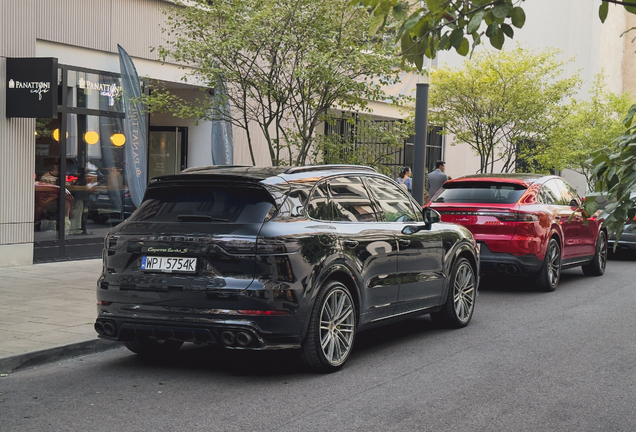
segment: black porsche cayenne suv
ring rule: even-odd
[[[185,342],[213,344],[230,349],[299,349],[303,361],[313,370],[324,372],[339,370],[350,355],[357,330],[423,314],[447,326],[457,328],[467,325],[473,314],[479,279],[479,256],[472,234],[460,225],[441,223],[439,213],[429,208],[422,209],[412,197],[394,181],[372,169],[358,166],[327,165],[304,167],[210,167],[189,169],[177,175],[159,177],[151,180],[142,203],[131,217],[111,230],[106,238],[103,256],[103,272],[97,283],[98,317],[94,327],[101,338],[121,341],[136,354],[156,356],[176,350]]]

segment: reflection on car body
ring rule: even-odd
[[[190,169],[179,175],[160,177],[152,181],[139,208],[126,221],[111,230],[105,240],[104,269],[97,286],[98,318],[94,326],[101,338],[123,341],[129,349],[142,355],[159,355],[179,348],[183,342],[208,343],[231,349],[298,349],[305,364],[315,371],[334,371],[343,366],[351,352],[357,330],[427,313],[440,323],[457,328],[467,325],[472,318],[479,280],[479,257],[472,234],[462,226],[440,222],[436,211],[422,208],[392,180],[366,167],[337,165],[306,167],[215,167]],[[191,261],[195,271],[174,268],[183,259]]]

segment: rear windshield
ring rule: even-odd
[[[489,182],[467,182],[446,183],[440,193],[434,200],[434,202],[445,203],[504,203],[508,204],[517,202],[526,189],[523,185],[511,183]]]
[[[137,210],[128,220],[135,221],[221,223],[230,223],[243,224],[263,222],[274,205],[271,195],[264,189],[257,187],[250,187],[225,184],[206,184],[204,185],[165,185],[148,189],[145,199]]]

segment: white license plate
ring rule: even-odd
[[[99,200],[109,201],[110,199],[108,195],[99,195],[98,197],[98,201]]]
[[[194,273],[196,269],[197,258],[169,257],[143,256],[141,264],[141,270],[149,270],[163,272],[188,273]]]

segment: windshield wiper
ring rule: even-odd
[[[177,218],[179,222],[213,222],[211,221],[220,222],[228,222],[230,219],[216,218],[212,217],[208,215],[178,215]]]

